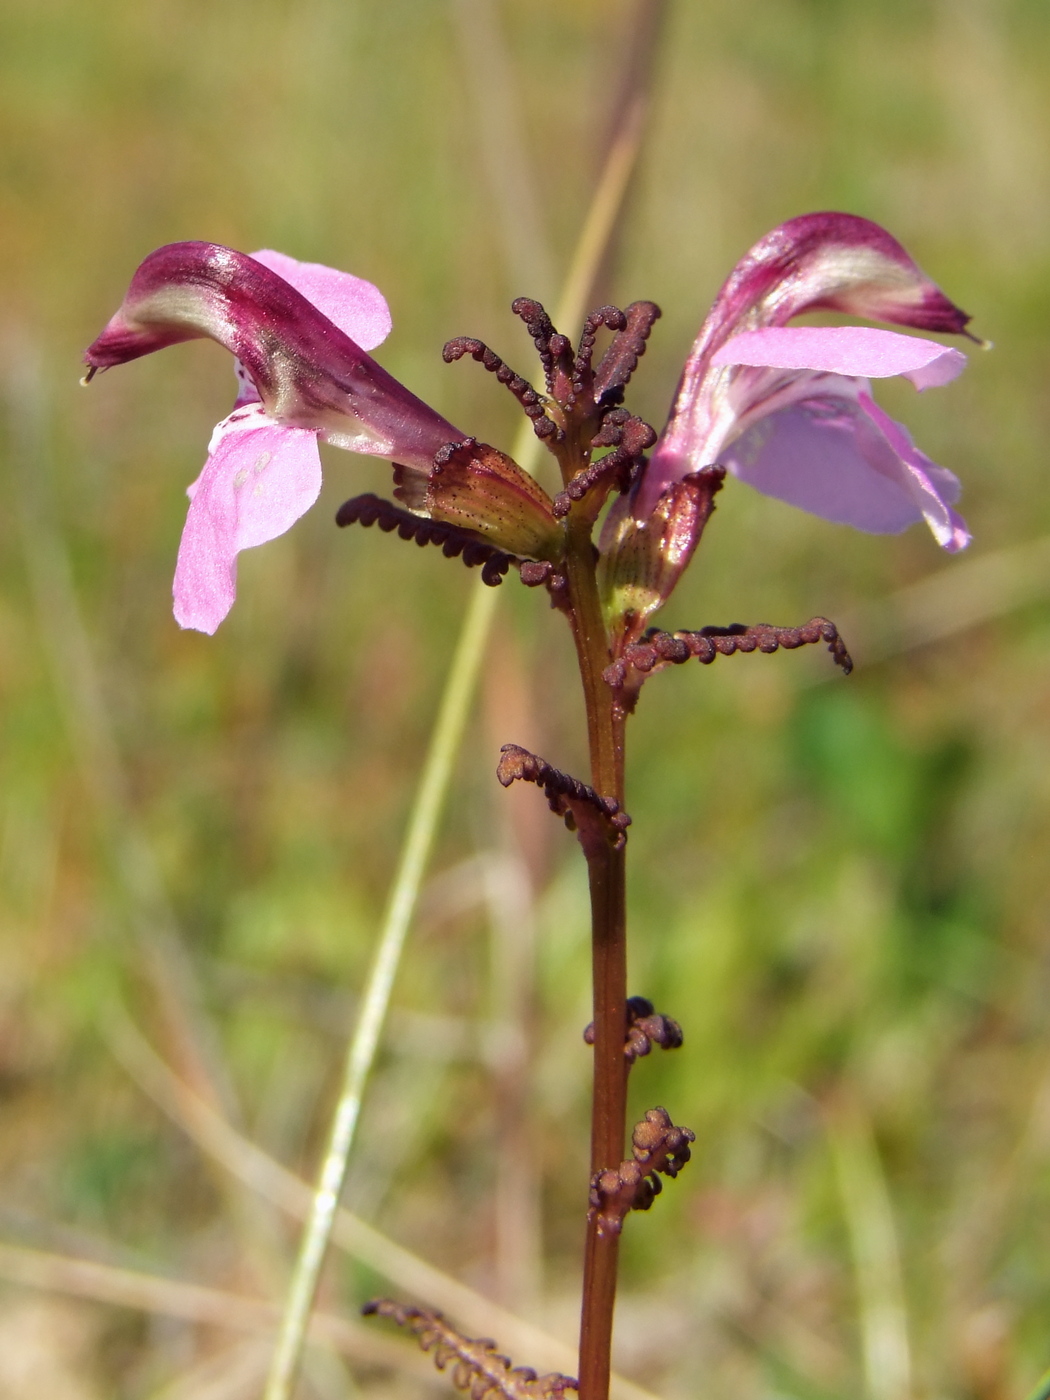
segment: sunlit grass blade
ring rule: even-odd
[[[908,1400],[912,1393],[912,1365],[898,1240],[888,1188],[870,1126],[858,1105],[837,1106],[829,1116],[828,1132],[853,1261],[866,1389],[870,1400]]]
[[[23,1286],[85,1298],[113,1306],[183,1320],[204,1326],[265,1334],[273,1328],[277,1306],[266,1300],[81,1258],[0,1242],[0,1278]],[[353,1320],[317,1311],[310,1321],[311,1332],[349,1357],[365,1364],[406,1369],[429,1380],[431,1374],[411,1348],[401,1347]]]

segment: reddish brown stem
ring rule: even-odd
[[[625,1056],[627,984],[626,974],[625,851],[610,844],[586,843],[592,915],[594,1057],[591,1150],[591,1173],[618,1167],[624,1154],[628,1063]],[[610,659],[595,577],[594,555],[588,522],[581,510],[578,520],[570,516],[566,565],[570,609],[585,700],[593,786],[600,795],[623,801],[624,744],[623,721],[612,690],[601,676]],[[599,1234],[596,1220],[588,1225],[584,1272],[579,1365],[580,1400],[607,1400],[618,1259],[618,1236]]]
[[[625,851],[610,850],[588,859],[592,915],[592,931],[594,1043],[591,1174],[617,1166],[624,1153],[628,1061],[623,1052],[626,1033],[626,998]],[[604,1400],[608,1395],[612,1330],[617,1278],[619,1235],[598,1233],[596,1219],[588,1224],[581,1317],[579,1376],[581,1400]]]

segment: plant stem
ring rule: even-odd
[[[626,1125],[627,1060],[625,1056],[627,983],[624,851],[605,843],[593,848],[589,842],[586,849],[592,916],[593,1018],[594,1027],[591,1174],[621,1165]],[[597,587],[589,527],[570,518],[567,572],[573,626],[585,702],[593,787],[602,795],[624,801],[624,722],[613,701],[613,693],[601,677],[609,658]],[[580,1400],[606,1400],[609,1388],[611,1342],[618,1266],[618,1235],[598,1233],[596,1222],[588,1222],[581,1318],[579,1373]]]
[[[283,1314],[264,1400],[291,1400],[321,1272],[347,1170],[350,1151],[363,1096],[389,1002],[393,981],[448,787],[451,766],[462,734],[495,607],[495,590],[478,585],[464,623],[429,749],[355,1030],[345,1061],[343,1080],[309,1219],[304,1231]],[[602,166],[556,312],[559,325],[578,325],[611,244],[641,144],[649,65],[665,0],[638,0],[641,41],[634,46],[631,63],[632,81],[625,88],[604,153]],[[580,655],[590,667],[584,680],[592,755],[601,752],[593,778],[598,789],[614,795],[622,788],[622,742],[616,741],[608,690],[599,676],[607,660],[588,529],[579,542],[581,618],[586,617],[586,641]],[[592,908],[604,910],[602,928],[620,927],[619,936],[605,940],[608,968],[601,973],[602,1007],[619,1006],[620,1025],[616,1065],[624,1081],[617,1097],[624,1098],[625,974],[615,968],[624,962],[622,855],[592,880]],[[591,1393],[604,1400],[608,1389],[608,1359],[617,1258],[613,1247],[610,1266],[602,1254],[608,1298],[600,1313],[607,1320],[594,1329],[596,1356],[605,1348],[604,1378]],[[615,1071],[599,1095],[610,1144],[618,1121],[618,1144],[609,1161],[618,1164],[623,1137],[624,1107],[616,1108]],[[530,424],[525,424],[512,453],[527,471],[540,451]],[[595,1044],[595,1064],[612,1065],[609,1025],[595,1012],[601,1040]],[[594,895],[596,877],[603,898]]]

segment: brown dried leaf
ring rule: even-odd
[[[495,1343],[488,1339],[471,1339],[462,1335],[436,1310],[415,1307],[380,1298],[372,1300],[363,1307],[362,1314],[383,1316],[414,1332],[423,1350],[433,1352],[437,1367],[442,1370],[452,1365],[451,1377],[457,1388],[469,1392],[471,1400],[562,1400],[579,1390],[575,1379],[556,1373],[540,1376],[530,1367],[512,1367],[509,1359],[498,1352]]]

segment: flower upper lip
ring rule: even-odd
[[[877,532],[896,531],[925,516],[941,545],[958,550],[970,539],[962,520],[951,508],[958,495],[958,481],[915,449],[905,431],[873,406],[868,379],[902,373],[920,389],[954,379],[966,362],[962,353],[927,340],[861,327],[787,327],[784,323],[804,312],[829,309],[921,330],[965,334],[970,317],[951,302],[894,238],[878,225],[852,214],[819,213],[790,220],[761,239],[738,264],[722,288],[686,360],[666,425],[631,501],[635,518],[646,519],[665,488],[691,472],[720,461],[759,489],[827,518]]]
[[[90,370],[105,369],[188,339],[209,337],[233,352],[250,377],[268,414],[280,423],[316,431],[336,446],[397,460],[425,472],[439,447],[465,436],[390,375],[345,332],[287,280],[258,259],[223,246],[200,242],[168,244],[149,255],[136,271],[121,308],[84,355]]]
[[[465,436],[395,379],[365,352],[383,340],[391,327],[388,308],[380,292],[362,279],[267,250],[251,256],[215,244],[192,242],[167,245],[150,254],[136,271],[120,309],[85,354],[90,374],[189,339],[210,337],[235,354],[240,387],[234,411],[215,428],[203,472],[189,490],[191,502],[180,546],[174,586],[176,620],[183,626],[214,633],[235,599],[237,553],[282,534],[315,502],[322,482],[317,437],[347,449],[396,460],[412,472],[427,473],[438,450]]]

